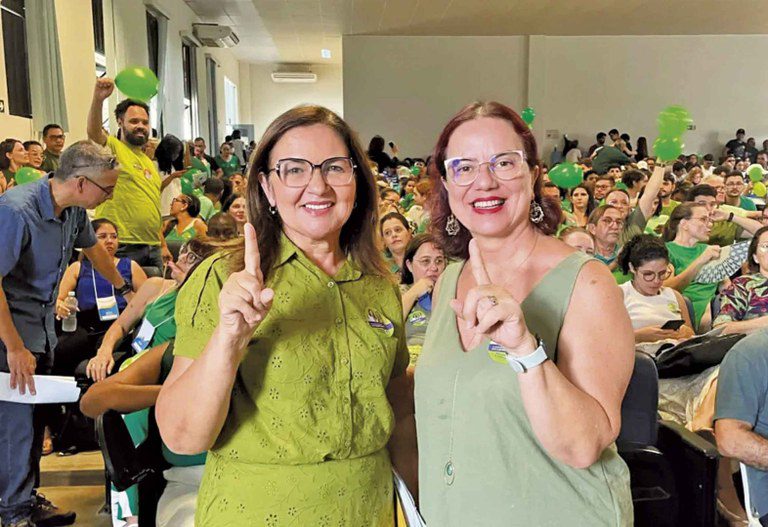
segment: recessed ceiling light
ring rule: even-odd
[[[330,59],[331,57],[331,51],[328,49],[322,49],[321,52],[321,57],[325,59]]]

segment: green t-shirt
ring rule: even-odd
[[[47,173],[58,169],[59,165],[60,156],[52,153],[46,149],[43,153],[43,161],[41,165],[40,169]]]
[[[697,328],[705,311],[707,307],[714,297],[717,290],[718,284],[700,283],[692,281],[682,292],[684,296],[688,297],[694,306],[695,318],[694,324]],[[674,268],[674,274],[677,275],[681,273],[686,269],[706,250],[708,245],[703,243],[698,243],[692,247],[686,247],[673,242],[665,243],[669,253],[669,260]]]
[[[664,215],[669,216],[680,204],[681,203],[675,200],[670,200],[669,204],[667,205],[663,205],[661,211],[661,215]]]
[[[737,238],[740,238],[743,231],[743,228],[732,222],[725,220],[713,223],[708,242],[711,245],[718,245],[722,247],[732,245]]]
[[[238,368],[225,423],[207,459],[204,479],[198,495],[197,525],[249,525],[252,519],[288,514],[292,525],[386,525],[392,513],[392,475],[386,448],[395,420],[385,392],[390,379],[403,373],[409,362],[399,290],[388,278],[362,273],[354,263],[347,260],[332,278],[317,267],[284,235],[275,264],[265,284],[276,292],[267,318],[258,326]],[[219,294],[229,275],[229,260],[221,254],[203,261],[181,290],[176,316],[178,327],[175,355],[196,359],[202,353],[219,321]],[[221,496],[244,507],[219,507]],[[266,489],[254,501],[253,489]]]
[[[200,202],[200,211],[199,216],[203,221],[207,222],[216,212],[213,203],[211,199],[204,195],[200,195],[198,198]]]
[[[229,161],[226,161],[218,155],[214,158],[217,164],[223,173],[223,178],[228,179],[232,175],[236,173],[240,173],[241,169],[240,164],[238,159],[234,154],[230,157]]]
[[[740,202],[738,206],[743,209],[749,211],[756,211],[757,209],[755,203],[750,199],[744,196],[740,196]]]
[[[109,219],[117,226],[120,237],[120,243],[129,244],[138,244],[159,245],[162,225],[160,210],[160,197],[161,179],[154,164],[140,148],[127,145],[113,136],[108,136],[107,145],[116,157],[120,167],[119,177],[112,197],[96,208],[95,217]]]

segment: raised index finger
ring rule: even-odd
[[[256,232],[252,224],[249,222],[244,225],[245,249],[245,270],[250,274],[254,276],[258,276],[260,271],[260,255]]]
[[[469,249],[471,269],[477,285],[487,285],[492,283],[486,269],[479,249],[474,238],[469,243]]]

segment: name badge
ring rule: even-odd
[[[145,318],[144,318],[137,334],[132,343],[132,347],[136,353],[140,353],[148,347],[153,337],[156,328]]]
[[[96,298],[96,304],[100,321],[112,321],[118,318],[119,314],[119,310],[116,298],[114,295],[102,298]]]

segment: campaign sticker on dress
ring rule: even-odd
[[[394,332],[394,324],[385,317],[369,309],[368,312],[368,323],[372,328],[380,330],[385,332],[387,336],[392,336]]]
[[[408,317],[408,323],[414,326],[420,327],[426,325],[427,321],[426,315],[423,311],[419,310],[414,310]]]
[[[507,356],[508,354],[506,348],[492,340],[491,340],[488,346],[487,350],[490,357],[493,361],[503,364],[507,365]]]

